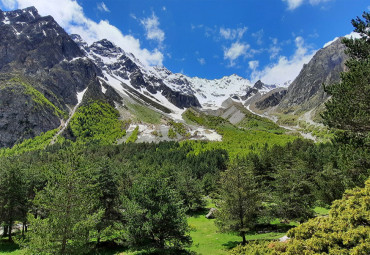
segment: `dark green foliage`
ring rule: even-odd
[[[298,159],[290,159],[286,162],[282,162],[282,165],[277,166],[277,170],[273,184],[275,196],[273,210],[275,210],[275,215],[281,219],[296,220],[302,222],[313,216],[313,212],[312,208],[315,201],[313,182],[310,178],[313,175],[305,165],[305,162]]]
[[[325,87],[326,91],[331,95],[331,99],[326,104],[326,110],[322,116],[326,124],[330,127],[350,132],[359,135],[359,134],[366,135],[370,132],[370,111],[369,107],[370,103],[370,34],[369,30],[370,26],[370,14],[365,12],[363,15],[364,21],[359,18],[351,21],[356,30],[362,37],[358,39],[343,39],[343,43],[347,46],[347,52],[351,58],[346,63],[348,71],[341,74],[341,82]]]
[[[202,188],[202,184],[200,180],[194,177],[192,171],[189,169],[185,168],[179,170],[174,178],[174,188],[178,191],[180,200],[182,200],[184,205],[185,205],[186,211],[196,211],[201,209],[205,207],[204,193]]]
[[[119,231],[118,226],[121,230],[123,228],[122,223],[122,215],[121,211],[119,187],[117,173],[114,168],[113,162],[107,157],[102,157],[104,158],[99,159],[97,173],[94,174],[97,178],[96,183],[96,188],[99,192],[98,201],[98,208],[103,211],[103,213],[99,223],[98,223],[96,228],[98,233],[97,242],[99,244],[101,237],[102,233],[106,236],[110,234],[114,236],[115,229]],[[105,241],[111,239],[106,237]]]
[[[127,232],[127,240],[131,245],[150,248],[151,247],[162,249],[168,248],[181,250],[192,242],[188,234],[189,230],[185,215],[185,211],[179,198],[175,190],[168,187],[168,180],[156,177],[150,177],[142,180],[138,180],[133,186],[124,202],[124,214]]]
[[[248,162],[237,161],[221,174],[220,185],[220,204],[216,219],[217,219],[216,223],[222,231],[234,231],[239,232],[243,239],[243,244],[245,244],[246,240],[245,236],[247,232],[253,228],[257,221],[258,213],[262,201],[261,198],[260,191],[257,187],[256,179],[252,172],[253,166]]]
[[[49,166],[48,178],[48,182],[44,189],[38,192],[33,202],[36,209],[35,215],[30,214],[29,218],[31,229],[27,234],[28,242],[24,245],[31,254],[83,254],[89,251],[89,236],[101,217],[102,212],[95,210],[97,199],[97,190],[90,180],[86,162],[76,154],[76,151],[58,153],[61,160]]]
[[[0,162],[0,223],[9,231],[4,231],[4,236],[7,235],[8,239],[12,241],[12,232],[11,230],[15,221],[25,222],[28,209],[27,193],[26,172],[24,169],[24,165],[16,158],[2,158]]]

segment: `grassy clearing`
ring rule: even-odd
[[[162,116],[161,115],[161,114],[147,107],[137,104],[133,104],[127,103],[126,105],[132,114],[136,116],[137,120],[142,121],[146,123],[155,124],[159,124]]]
[[[322,207],[316,207],[315,206],[314,211],[318,216],[324,216],[329,214],[329,209]]]
[[[20,249],[18,245],[12,242],[10,242],[3,238],[1,238],[0,241],[0,254],[15,255],[22,255],[26,253],[24,251]]]
[[[193,240],[193,244],[190,250],[195,252],[198,254],[208,255],[212,255],[227,254],[229,250],[237,246],[243,239],[235,233],[220,233],[216,227],[214,219],[208,219],[203,215],[196,215],[188,218],[189,226],[193,229],[190,234]],[[285,232],[271,232],[269,233],[264,233],[260,234],[256,233],[251,233],[246,236],[247,240],[260,240],[262,239],[266,240],[277,239],[285,235]]]

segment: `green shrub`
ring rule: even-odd
[[[130,142],[134,143],[138,138],[139,128],[139,126],[136,126],[136,127],[130,136],[126,141],[126,143],[130,143]]]

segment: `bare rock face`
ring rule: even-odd
[[[39,94],[33,89],[28,81],[17,79],[9,80],[9,76],[0,75],[0,147],[10,147],[16,142],[24,139],[31,138],[43,132],[57,128],[59,125],[62,112],[58,112],[47,99]]]
[[[287,109],[297,107],[303,110],[309,110],[325,102],[328,97],[323,88],[323,84],[331,84],[340,81],[340,73],[345,70],[345,62],[348,58],[345,52],[345,45],[341,43],[342,37],[333,42],[333,43],[317,52],[308,64],[304,65],[299,75],[292,83],[289,87],[287,93],[279,104],[278,108],[283,111]]]
[[[215,208],[211,208],[209,212],[205,217],[208,219],[214,219],[215,218],[215,214],[217,211],[217,209]]]
[[[68,109],[67,105],[77,105],[77,92],[82,91],[92,81],[97,82],[96,78],[101,72],[93,62],[85,58],[83,53],[79,47],[55,21],[51,16],[41,17],[33,6],[26,9],[6,12],[0,11],[0,136],[0,147],[9,146],[26,138],[31,138],[49,130],[57,128],[60,124],[60,120],[67,115]],[[59,108],[59,113],[54,109]]]
[[[264,110],[268,108],[273,107],[279,104],[284,96],[286,95],[287,91],[286,89],[279,88],[272,91],[255,103],[256,108],[260,110]]]

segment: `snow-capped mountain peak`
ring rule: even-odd
[[[99,41],[88,46],[79,35],[71,35],[72,39],[83,49],[87,57],[93,60],[103,71],[106,81],[119,81],[140,92],[148,94],[157,101],[175,111],[181,108],[193,106],[215,109],[222,107],[222,103],[229,98],[236,100],[242,100],[253,85],[249,80],[234,74],[217,79],[210,80],[197,77],[189,77],[180,73],[173,73],[165,67],[151,67],[145,66],[132,54],[124,51],[113,43],[105,39]],[[115,84],[115,90],[120,89],[122,93],[124,92],[120,85]],[[269,88],[265,86],[262,90],[268,90]],[[169,107],[172,103],[174,107]]]

